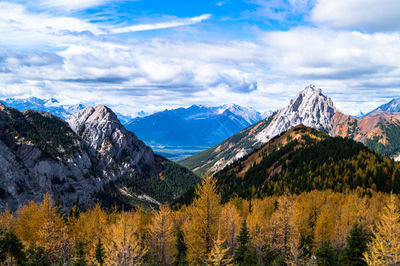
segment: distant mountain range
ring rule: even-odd
[[[146,143],[150,145],[157,151],[166,154],[170,152],[169,156],[177,157],[200,151],[208,148],[237,133],[241,130],[261,120],[263,115],[251,108],[237,105],[226,105],[215,107],[209,107],[194,105],[187,108],[181,108],[159,112],[153,114],[145,117],[136,118],[125,124],[126,128],[134,133]]]
[[[156,205],[163,202],[170,202],[184,193],[198,183],[200,179],[188,170],[156,154],[132,133],[125,129],[111,109],[101,105],[94,107],[87,107],[71,116],[65,121],[47,112],[27,110],[20,112],[15,109],[7,107],[0,103],[0,210],[4,210],[8,206],[12,211],[31,200],[40,201],[44,193],[51,193],[54,200],[58,199],[64,208],[68,210],[74,205],[81,207],[87,207],[98,201],[102,202],[105,206],[124,205],[126,209],[139,204]]]
[[[396,99],[390,104],[381,106],[375,112],[361,118],[356,118],[337,111],[331,99],[323,94],[321,89],[311,85],[302,91],[285,107],[276,112],[270,117],[251,126],[223,141],[219,144],[207,150],[184,159],[178,162],[199,174],[204,174],[208,169],[212,174],[231,164],[235,161],[245,156],[269,141],[276,136],[300,124],[326,132],[333,136],[337,136],[348,137],[363,143],[368,147],[376,151],[396,159],[400,154],[400,114],[381,112],[380,110],[396,111]]]
[[[16,109],[20,111],[27,110],[44,111],[48,112],[65,120],[66,119],[73,114],[81,110],[87,106],[82,104],[70,105],[65,105],[61,104],[58,100],[54,98],[46,99],[42,99],[34,97],[30,97],[28,98],[7,98],[0,101],[2,103],[6,106]],[[133,117],[117,113],[118,118],[123,124],[131,120]]]

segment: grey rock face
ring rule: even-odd
[[[279,111],[275,116],[270,125],[254,137],[258,142],[265,143],[275,136],[297,125],[302,124],[306,126],[318,129],[324,128],[327,129],[331,126],[331,119],[336,110],[332,101],[329,97],[323,95],[321,90],[312,85],[310,85],[298,94],[296,98],[290,101],[289,105]]]
[[[40,201],[45,193],[52,194],[54,200],[60,200],[65,209],[69,209],[74,205],[85,207],[94,203],[96,193],[103,190],[104,185],[110,181],[114,181],[127,174],[159,173],[161,165],[156,159],[153,151],[142,142],[132,133],[126,130],[120,123],[116,115],[106,106],[88,107],[72,116],[67,122],[46,112],[30,111],[20,112],[14,109],[6,107],[0,103],[0,210],[4,210],[7,204],[12,211],[31,200]]]
[[[40,144],[40,138],[33,137],[33,133],[38,131],[31,119],[44,119],[41,121],[49,122],[69,128],[64,121],[43,112],[28,112],[20,113],[13,109],[0,105],[0,209],[4,210],[7,202],[9,208],[13,210],[31,200],[37,201],[41,200],[44,193],[48,192],[52,194],[54,199],[60,199],[64,204],[65,208],[69,208],[75,205],[84,206],[91,203],[93,199],[92,195],[101,189],[101,183],[92,176],[92,163],[86,150],[81,148],[81,143],[72,130],[63,132],[63,134],[71,134],[70,142],[64,145],[73,147],[74,152],[67,155],[62,146],[58,147],[58,156],[49,155],[50,148]]]
[[[153,151],[135,136],[135,134],[126,130],[124,126],[122,126],[117,117],[109,108],[103,105],[99,105],[94,108],[88,107],[71,116],[67,121],[72,129],[79,135],[89,151],[91,157],[96,159],[96,169],[103,178],[114,180],[124,175],[137,173],[138,174],[149,171],[155,173],[159,172],[160,166],[156,161]]]

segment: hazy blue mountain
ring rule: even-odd
[[[28,98],[7,98],[3,100],[0,100],[5,106],[10,107],[16,109],[20,111],[27,110],[44,111],[48,112],[65,120],[73,114],[74,114],[85,108],[86,106],[82,104],[70,105],[65,105],[61,104],[58,100],[54,98],[46,99],[42,99],[34,97],[30,97]],[[118,117],[122,124],[124,124],[131,120],[132,120],[132,116],[125,115],[118,113],[116,113]]]
[[[159,112],[153,114],[145,117],[136,118],[125,124],[126,128],[134,133],[147,144],[152,146],[155,151],[167,157],[175,159],[187,155],[195,153],[208,148],[237,133],[241,130],[261,120],[262,118],[260,113],[251,108],[235,105],[226,105],[215,107],[206,107],[197,105],[193,105],[188,108],[181,108]]]

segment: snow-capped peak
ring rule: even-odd
[[[331,124],[331,119],[336,110],[332,101],[330,98],[322,94],[322,90],[313,85],[309,85],[304,90],[297,94],[296,98],[291,100],[288,106],[278,111],[274,118],[267,128],[263,130],[257,135],[255,137],[258,142],[265,143],[275,136],[297,125],[301,124],[318,129],[323,128],[329,128]]]
[[[219,107],[218,108],[218,113],[220,114],[228,110],[232,113],[245,119],[249,124],[253,124],[261,120],[262,119],[261,114],[254,109],[254,108],[246,106],[242,106],[235,104],[226,104]]]

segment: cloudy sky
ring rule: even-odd
[[[397,0],[175,0],[29,0],[0,1],[0,98],[36,96],[42,98],[54,97],[66,104],[84,103],[89,105],[104,103],[125,114],[132,114],[141,110],[148,112],[194,104],[215,105],[230,103],[252,106],[260,111],[280,109],[300,90],[310,83],[322,88],[325,94],[331,97],[340,110],[349,113],[359,110],[366,112],[400,94],[400,5]]]

